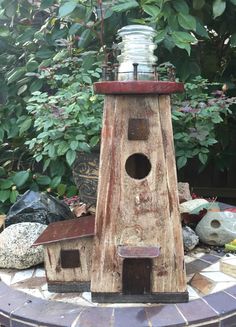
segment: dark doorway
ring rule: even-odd
[[[150,293],[150,283],[151,263],[151,259],[145,259],[141,258],[143,259],[124,259],[123,266],[123,294],[143,294]]]

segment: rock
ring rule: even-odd
[[[184,226],[182,230],[183,234],[183,237],[184,249],[187,251],[194,249],[195,247],[199,242],[199,238],[196,234],[190,227],[186,226]]]
[[[29,190],[21,196],[19,200],[11,207],[7,215],[6,220],[6,226],[22,222],[37,222],[43,224],[48,224],[52,222],[75,218],[74,215],[71,211],[69,207],[63,202],[47,194],[36,192]]]
[[[190,213],[192,212],[199,207],[200,207],[199,211],[203,208],[201,207],[205,205],[203,204],[208,204],[209,202],[207,200],[203,199],[195,199],[191,200],[181,203],[179,207],[180,207],[180,212],[183,213]]]
[[[187,201],[192,200],[192,197],[190,193],[189,183],[178,182],[178,189],[179,199],[179,203],[181,203]]]
[[[235,230],[236,222],[236,213],[226,211],[220,212],[211,212],[209,211],[202,219],[197,225],[195,231],[198,236],[202,242],[210,245],[219,246],[225,245],[225,244],[230,242],[236,238],[236,228]]]
[[[42,246],[36,247],[30,247],[34,242],[45,229],[46,229],[47,225],[43,225],[38,223],[30,223],[21,223],[12,225],[6,228],[0,235],[0,268],[6,268],[25,269],[43,262],[44,258]]]

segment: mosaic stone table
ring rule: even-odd
[[[190,281],[192,277],[198,275],[200,279],[195,280],[195,288],[189,285],[188,289],[190,297],[190,303],[168,304],[125,304],[99,305],[90,301],[90,293],[75,294],[71,293],[63,294],[51,293],[47,291],[47,286],[43,267],[38,267],[22,271],[10,270],[0,270],[0,325],[7,327],[39,326],[108,327],[144,327],[177,326],[199,326],[224,327],[236,326],[236,279],[219,271],[219,261],[224,254],[212,251],[207,254],[198,251],[185,256],[188,279]],[[201,277],[209,281],[210,288],[202,284]],[[201,289],[204,293],[199,292],[197,288]]]

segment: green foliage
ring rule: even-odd
[[[0,211],[6,211],[10,204],[14,202],[18,194],[23,192],[28,188],[50,191],[59,196],[70,196],[77,193],[72,179],[71,168],[79,150],[87,151],[98,145],[101,120],[101,99],[93,94],[92,83],[98,79],[100,74],[99,68],[104,60],[114,61],[114,46],[117,30],[125,25],[136,23],[146,24],[156,29],[157,54],[159,59],[159,64],[169,61],[177,67],[177,76],[184,81],[189,81],[200,74],[212,81],[216,80],[227,84],[230,93],[235,90],[236,34],[235,17],[236,9],[236,0],[209,0],[177,0],[173,1],[163,0],[117,0],[113,1],[57,0],[30,1],[26,0],[1,0],[0,5],[0,144]],[[214,98],[205,91],[202,79],[187,85],[187,97],[184,101],[189,101],[189,106],[198,113],[176,110],[173,115],[176,132],[175,136],[177,149],[178,166],[183,167],[191,156],[197,156],[202,164],[206,163],[214,148],[219,145],[218,126],[224,126],[230,113],[228,99],[219,96],[213,105],[210,101]],[[204,135],[203,127],[209,124],[208,135]],[[207,104],[203,111],[196,102]],[[184,143],[184,135],[192,146]],[[186,108],[179,102],[178,108]],[[181,154],[181,146],[187,151]],[[200,84],[196,91],[196,83]],[[227,105],[222,109],[221,104]]]
[[[36,132],[36,136],[25,143],[33,153],[37,162],[45,162],[44,170],[50,168],[50,164],[60,159],[63,164],[67,163],[70,167],[75,162],[77,151],[88,151],[97,145],[99,141],[101,127],[102,105],[102,97],[93,94],[92,82],[97,80],[100,77],[101,69],[94,66],[94,70],[84,70],[82,61],[75,57],[71,57],[63,60],[56,64],[46,68],[41,69],[39,76],[47,86],[47,92],[35,91],[32,97],[28,99],[27,110],[34,120],[34,125]]]
[[[211,89],[217,85],[210,83],[205,79],[198,77],[192,81],[185,84],[185,98],[179,97],[175,97],[173,115],[173,124],[177,163],[178,168],[180,169],[186,165],[188,160],[197,157],[202,166],[206,166],[209,156],[214,152],[214,148],[216,144],[221,142],[222,136],[218,130],[218,124],[226,124],[228,118],[231,114],[230,106],[236,103],[236,97],[227,98],[222,91],[214,91]]]

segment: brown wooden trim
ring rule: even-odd
[[[183,83],[164,81],[106,81],[94,83],[94,92],[100,94],[156,94],[163,94],[180,93],[184,91],[184,85]]]
[[[154,258],[159,256],[160,254],[160,247],[154,246],[118,246],[118,254],[120,257],[127,258]]]

